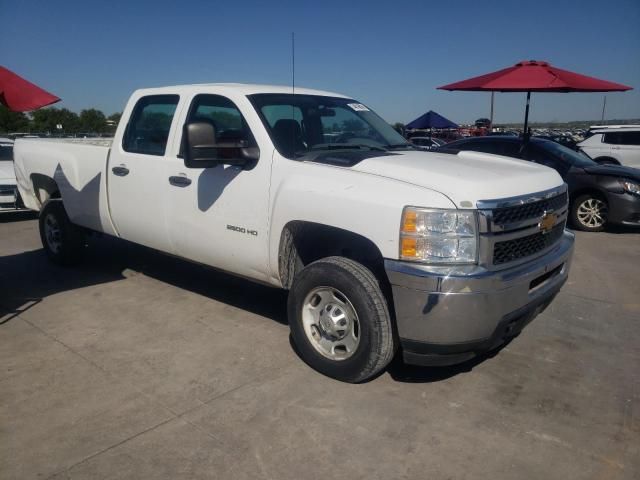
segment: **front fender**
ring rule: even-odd
[[[270,270],[274,283],[279,282],[278,261],[280,237],[285,226],[292,221],[306,221],[335,227],[361,235],[375,244],[384,258],[398,259],[399,233],[402,210],[408,205],[436,208],[455,208],[454,204],[441,193],[386,177],[355,171],[342,167],[281,159],[276,159],[272,183],[269,253]]]

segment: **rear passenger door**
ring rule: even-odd
[[[176,112],[180,99],[178,95],[167,94],[144,96],[138,99],[129,116],[129,120],[121,142],[112,146],[108,169],[109,204],[112,218],[119,236],[125,239],[166,252],[173,253],[166,226],[167,194],[170,186],[168,180],[168,163],[174,160],[168,158],[167,154],[176,130]]]

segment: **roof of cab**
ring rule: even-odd
[[[194,91],[203,92],[233,92],[247,95],[269,93],[292,93],[292,86],[251,84],[233,83],[205,83],[203,84],[192,84],[140,89],[137,91],[141,93],[165,94],[172,93],[174,94],[184,92],[193,93]],[[295,93],[300,94],[328,96],[346,98],[351,98],[338,93],[318,90],[299,87],[295,87]]]

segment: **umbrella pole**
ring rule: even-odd
[[[527,142],[529,137],[528,128],[528,120],[529,114],[530,100],[531,92],[529,91],[527,92],[525,113],[524,128],[523,137],[526,143],[526,140]]]
[[[490,118],[489,133],[491,133],[492,132],[494,115],[494,96],[495,92],[493,90],[491,93]]]

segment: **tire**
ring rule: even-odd
[[[85,236],[83,230],[70,222],[61,200],[51,200],[46,203],[39,216],[39,227],[41,240],[46,254],[53,263],[64,266],[68,266],[77,264],[82,260],[85,244]]]
[[[579,195],[572,203],[571,210],[571,220],[572,226],[576,229],[584,231],[595,232],[603,231],[607,225],[608,217],[608,204],[604,198],[594,193]]]
[[[328,257],[307,265],[296,275],[288,297],[288,316],[292,339],[302,359],[315,370],[335,379],[351,383],[359,383],[374,377],[386,367],[392,359],[396,348],[388,306],[377,280],[371,271],[358,262],[342,257]]]

